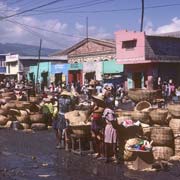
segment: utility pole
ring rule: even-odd
[[[41,40],[40,38],[40,44],[38,54],[37,68],[37,73],[36,82],[36,86],[39,86],[39,83],[38,85],[39,81],[38,82],[39,74],[39,66],[41,54],[42,38]],[[38,87],[36,87],[36,90],[37,88],[36,93],[38,89],[37,90]]]
[[[143,27],[144,15],[144,0],[142,0],[142,7],[141,20],[141,24],[140,31],[142,32],[143,31]]]

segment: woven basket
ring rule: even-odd
[[[172,128],[166,127],[152,127],[151,134],[151,140],[153,140],[153,145],[158,146],[170,146],[170,148],[173,144],[173,133],[171,129]]]
[[[167,123],[166,120],[168,114],[168,110],[164,109],[163,109],[157,108],[159,109],[155,109],[150,112],[149,115],[151,119],[152,123],[156,124],[163,125]]]
[[[0,115],[7,115],[8,111],[5,109],[0,108]]]
[[[33,114],[31,114],[29,115],[31,123],[43,123],[44,121],[43,116],[44,118],[43,114],[37,113]]]
[[[31,125],[31,129],[36,131],[45,130],[47,129],[47,125],[43,123],[34,123]]]
[[[30,103],[26,101],[16,101],[15,104],[16,104],[16,108],[20,110],[23,109],[31,108],[30,107]]]
[[[141,124],[142,130],[143,132],[143,136],[147,137],[149,141],[151,133],[151,129],[150,125],[142,123]]]
[[[41,110],[41,106],[33,103],[34,104],[30,104],[30,108],[29,106],[28,110],[29,108],[30,112],[36,112],[34,113],[42,111]],[[26,109],[27,109],[27,108],[26,108]]]
[[[37,96],[30,96],[29,99],[30,102],[35,103],[39,103],[40,98]]]
[[[20,111],[16,109],[10,109],[8,112],[8,114],[13,116],[14,115],[20,115]]]
[[[169,160],[171,156],[173,156],[174,153],[172,148],[164,146],[154,146],[152,150],[153,150],[153,153],[154,159],[159,160]]]
[[[128,111],[117,109],[115,112],[115,113],[118,117],[125,116],[131,117],[131,116],[133,112],[134,111]]]
[[[174,140],[174,141],[175,155],[180,156],[180,135],[178,138],[177,136]]]
[[[169,125],[169,126],[172,130],[174,134],[175,135],[180,134],[180,119],[176,119],[174,118],[170,120]]]
[[[4,92],[0,94],[2,95],[0,96],[5,97],[9,97],[14,95],[14,92]]]
[[[27,123],[21,123],[21,124],[24,130],[25,129],[30,129],[30,125]]]
[[[1,126],[5,126],[8,121],[8,118],[6,116],[0,115],[0,124]]]
[[[144,101],[148,101],[150,102],[157,97],[158,91],[156,90],[140,89],[136,88],[138,89],[129,89],[128,92],[128,97],[135,102]]]
[[[72,130],[72,133],[80,136],[86,136],[84,137],[89,136],[87,137],[91,136],[91,125],[78,125],[76,126],[70,126]]]
[[[168,108],[169,112],[175,117],[180,117],[180,105],[178,104],[169,104],[167,108]]]
[[[143,111],[148,112],[151,107],[151,104],[149,102],[145,101],[141,101],[138,103],[137,104],[134,109],[136,111]]]
[[[16,116],[16,119],[21,123],[28,123],[29,121],[29,116],[27,115],[19,115],[21,116]]]
[[[16,106],[14,102],[9,102],[5,104],[4,107],[4,108],[8,110],[9,109],[15,109],[16,107]]]
[[[132,114],[132,119],[136,121],[139,121],[146,124],[149,124],[150,121],[149,114],[148,112],[137,111],[133,111]]]

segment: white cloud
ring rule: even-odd
[[[157,34],[166,33],[180,31],[180,18],[176,17],[174,17],[169,24],[158,27],[155,30],[153,27],[153,23],[150,21],[147,22],[145,28],[146,33],[149,34]]]
[[[42,47],[48,47],[53,48],[62,49],[66,48],[76,43],[86,37],[86,26],[78,22],[77,22],[71,27],[66,23],[62,22],[58,19],[52,18],[48,18],[48,17],[44,20],[38,18],[33,16],[15,16],[15,17],[3,20],[0,21],[0,43],[8,43],[6,42],[15,43],[21,43],[35,45],[39,45],[39,39],[42,38],[43,40]],[[95,26],[89,26],[89,36],[100,39],[112,38],[113,34],[106,32],[104,28]],[[8,7],[4,2],[0,2],[0,10],[4,14],[0,16],[5,16],[16,13],[20,8],[16,7],[17,8],[12,8]],[[53,31],[58,33],[50,33],[41,29],[45,29],[49,31]],[[40,29],[32,28],[32,27],[37,27]],[[17,24],[18,22],[25,25]],[[75,36],[71,36],[72,33]],[[8,20],[13,21],[9,22]]]

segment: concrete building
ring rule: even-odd
[[[42,78],[42,73],[47,74],[50,72],[50,63],[67,63],[67,57],[65,56],[57,57],[59,56],[53,57],[40,57],[40,61],[38,57],[34,56],[21,56],[17,54],[13,55],[7,55],[6,58],[6,75],[10,76],[17,79],[19,81],[26,77],[30,76],[30,79],[33,80],[37,80],[37,75],[38,77],[38,81],[41,82]],[[41,63],[43,64],[39,65],[39,71],[37,70],[38,68],[38,64],[39,64]]]
[[[156,81],[159,76],[163,81],[167,81],[171,78],[178,86],[180,83],[180,38],[168,36],[151,36],[147,35],[143,32],[135,32],[122,30],[115,33],[116,45],[116,54],[117,62],[124,65],[124,71],[127,77],[126,84],[125,84],[127,88],[142,88],[146,86],[151,89],[151,88],[155,87]]]

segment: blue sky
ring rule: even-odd
[[[0,21],[0,35],[2,43],[11,42],[16,42],[30,44],[38,44],[40,38],[43,38],[43,46],[52,48],[63,49],[79,41],[85,37],[86,25],[86,17],[88,17],[89,23],[89,36],[92,37],[102,39],[114,38],[114,32],[123,29],[139,31],[140,27],[141,9],[141,0],[60,0],[53,4],[25,13],[5,19]],[[156,34],[174,31],[180,31],[180,0],[145,0],[144,29],[147,34]],[[53,2],[55,0],[0,0],[0,11],[4,17],[37,7],[45,4],[49,2]],[[168,6],[166,7],[158,7],[156,6]]]

